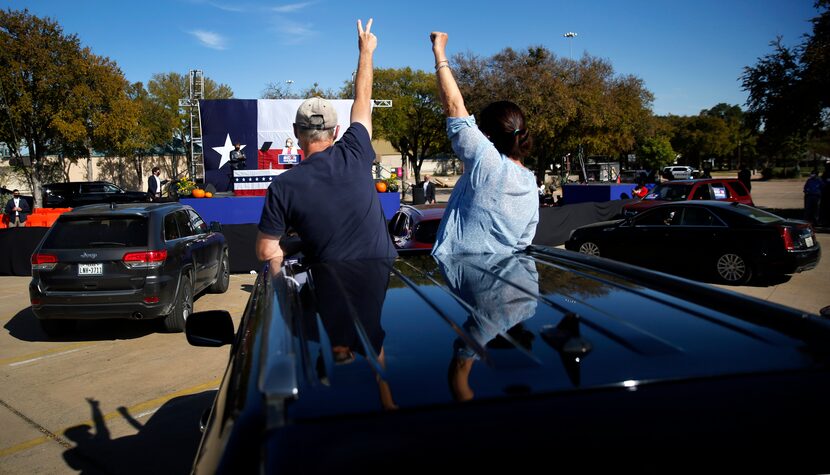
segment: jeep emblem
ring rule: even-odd
[[[93,258],[97,257],[97,253],[89,253],[85,252],[80,255],[81,258],[95,259]]]

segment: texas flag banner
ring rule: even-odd
[[[302,100],[263,100],[224,99],[220,100],[200,100],[200,107],[206,182],[214,185],[218,191],[238,190],[236,194],[263,194],[277,172],[282,172],[299,163],[304,157],[304,153],[297,145],[297,139],[293,133],[293,122]],[[336,111],[340,129],[337,137],[338,141],[349,125],[352,100],[330,100]],[[238,142],[245,157],[245,168],[235,171],[243,181],[234,180],[234,171],[231,166],[230,155]],[[239,188],[242,183],[262,185],[261,189]]]

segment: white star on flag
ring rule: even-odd
[[[235,148],[230,138],[230,134],[227,134],[226,139],[224,146],[218,147],[212,147],[212,149],[221,155],[221,156],[218,168],[221,168],[222,166],[230,161],[230,152]],[[247,146],[241,143],[240,150],[245,150],[243,149]]]

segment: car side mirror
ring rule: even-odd
[[[209,227],[210,231],[213,232],[222,233],[222,226],[220,222],[216,221],[211,221]]]
[[[211,310],[209,311],[196,312],[187,317],[185,328],[185,332],[188,343],[194,346],[211,347],[219,347],[233,342],[234,338],[234,328],[232,319],[230,313],[224,310]]]

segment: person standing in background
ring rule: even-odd
[[[160,174],[160,168],[157,166],[152,168],[152,173],[148,179],[148,194],[150,201],[155,202],[159,202],[161,199],[162,190],[162,186],[168,182],[168,180],[162,180],[159,178]]]
[[[13,197],[7,203],[5,207],[5,213],[9,219],[8,228],[17,227],[24,227],[27,217],[30,212],[29,206],[25,199],[21,198],[19,194],[19,190],[15,189],[13,191]]]
[[[435,187],[434,183],[432,183],[430,175],[425,175],[423,184],[425,201],[426,204],[433,204],[436,202],[435,191]]]
[[[803,190],[804,194],[804,202],[805,220],[809,221],[814,227],[818,224],[819,218],[819,206],[821,201],[824,184],[818,176],[818,172],[815,168],[810,174],[808,179],[805,183]]]
[[[737,176],[738,180],[742,182],[748,191],[751,192],[751,171],[747,168],[745,164],[741,164],[740,169]]]

